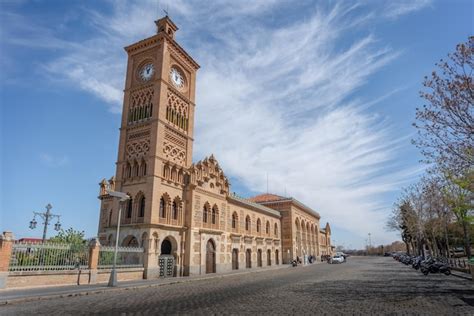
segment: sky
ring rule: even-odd
[[[267,192],[267,174],[269,192],[296,198],[321,214],[321,227],[330,222],[334,244],[349,248],[365,247],[370,232],[372,245],[385,244],[400,239],[397,234],[386,230],[385,223],[402,188],[417,180],[426,167],[418,162],[422,157],[410,141],[416,132],[412,126],[416,108],[424,104],[419,95],[424,77],[436,68],[434,64],[473,34],[473,2],[468,0],[314,1],[188,1],[180,0],[154,1],[0,0],[0,125],[0,231],[11,230],[16,238],[42,236],[41,219],[35,231],[27,228],[34,212],[44,211],[46,204],[51,203],[63,226],[85,231],[87,237],[96,237],[99,217],[98,183],[103,178],[110,178],[115,171],[127,54],[122,48],[156,33],[154,21],[163,16],[163,8],[179,28],[175,39],[201,66],[197,78],[195,136],[193,162],[213,153],[231,182],[231,191],[245,197]],[[48,236],[56,234],[51,224]]]

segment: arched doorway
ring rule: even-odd
[[[216,271],[216,248],[214,243],[212,239],[211,239],[207,242],[206,249],[206,273],[215,273]]]
[[[160,248],[160,255],[158,260],[159,268],[159,273],[160,277],[171,277],[176,276],[175,271],[175,267],[176,261],[174,255],[175,250],[176,251],[176,242],[168,237],[162,241]]]
[[[247,249],[246,252],[246,268],[251,268],[251,249]]]
[[[271,251],[269,248],[267,251],[267,266],[271,266]]]
[[[275,261],[276,265],[279,265],[279,251],[277,250],[275,250]]]
[[[257,254],[257,265],[258,267],[262,267],[262,250],[260,249],[258,249]]]
[[[232,270],[238,270],[239,268],[238,253],[238,249],[233,249],[232,252]]]
[[[162,242],[161,247],[161,255],[171,255],[172,247],[171,241],[168,239],[166,239]]]

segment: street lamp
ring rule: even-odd
[[[52,210],[52,206],[53,205],[49,204],[46,207],[46,212],[43,213],[39,212],[32,212],[34,213],[34,217],[33,218],[30,222],[29,228],[31,229],[35,229],[37,225],[36,216],[37,216],[41,217],[44,221],[44,226],[42,240],[43,244],[45,242],[47,233],[47,228],[49,224],[51,219],[55,217],[59,220],[57,222],[54,226],[54,228],[57,232],[61,229],[61,225],[59,221],[60,219],[60,215],[57,215],[50,212],[51,208]]]
[[[107,185],[105,191],[107,194],[111,196],[119,199],[119,208],[117,228],[116,233],[116,237],[114,255],[113,266],[109,280],[108,286],[113,287],[117,286],[117,278],[116,265],[118,249],[119,235],[120,231],[120,227],[122,208],[122,202],[124,202],[130,199],[130,196],[125,193],[116,191],[109,190],[109,185]]]

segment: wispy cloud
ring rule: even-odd
[[[180,28],[178,39],[200,63],[201,68],[198,74],[195,146],[194,157],[198,159],[213,152],[228,175],[238,179],[252,191],[265,191],[267,172],[271,177],[270,190],[281,194],[285,191],[319,211],[333,225],[363,238],[368,231],[383,236],[384,221],[392,204],[383,200],[383,195],[396,189],[420,171],[416,169],[403,169],[395,162],[405,136],[397,133],[386,118],[379,116],[373,107],[375,103],[383,103],[385,95],[376,100],[357,100],[352,97],[357,90],[366,85],[371,76],[399,56],[399,52],[377,39],[373,34],[361,31],[362,27],[373,22],[379,8],[371,8],[358,3],[336,2],[318,6],[310,5],[294,20],[284,13],[288,6],[286,1],[212,2],[162,1],[163,8],[167,6]],[[61,75],[68,81],[104,100],[113,112],[121,112],[126,55],[120,48],[153,34],[157,8],[156,1],[143,2],[111,2],[111,13],[88,11],[88,23],[97,30],[97,34],[80,43],[68,43],[76,48],[66,51],[42,66],[50,72]],[[413,1],[403,7],[401,0],[386,8],[390,18],[418,10],[430,1]],[[53,164],[62,161],[45,154],[42,161]]]
[[[39,156],[41,162],[47,166],[50,167],[61,167],[67,165],[70,161],[68,156],[64,155],[61,155],[57,156],[47,153],[41,153]]]
[[[415,12],[425,8],[431,5],[433,1],[431,0],[393,0],[395,1],[390,1],[388,5],[384,9],[384,15],[390,18],[396,19],[401,16]]]

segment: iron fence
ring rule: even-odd
[[[138,247],[118,247],[116,268],[133,268],[137,267],[139,268],[144,266],[143,262],[144,248]],[[113,267],[113,263],[114,257],[115,247],[111,246],[102,246],[99,252],[99,256],[98,269],[109,269]]]
[[[14,242],[12,249],[12,253],[9,266],[9,271],[41,271],[62,270],[81,269],[88,268],[89,264],[89,248],[87,245],[79,244],[42,243],[23,242]]]
[[[449,260],[448,258],[448,263],[451,269],[452,269],[463,272],[470,273],[470,271],[468,263],[465,259],[461,259],[451,258]]]

